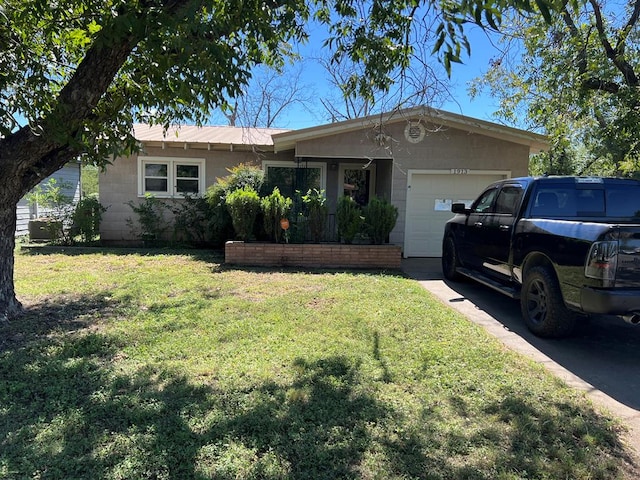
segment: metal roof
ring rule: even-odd
[[[283,133],[289,131],[285,129],[220,126],[205,126],[201,127],[185,125],[183,126],[171,127],[165,132],[163,126],[159,125],[134,124],[134,135],[137,140],[143,142],[155,142],[196,144],[225,145],[271,146],[273,146],[272,134]]]

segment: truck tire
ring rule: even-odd
[[[455,244],[454,240],[451,236],[447,236],[443,242],[442,256],[441,261],[443,274],[446,279],[452,281],[459,281],[463,278],[455,269],[460,266]]]
[[[541,337],[556,338],[570,335],[576,326],[576,314],[567,308],[564,303],[557,278],[550,268],[542,266],[537,266],[532,268],[527,272],[522,286],[521,297],[521,308],[522,316],[526,325],[531,332]]]

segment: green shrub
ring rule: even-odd
[[[186,242],[191,245],[204,246],[211,243],[211,235],[209,221],[211,217],[210,206],[205,197],[188,195],[184,195],[184,198],[170,205],[169,207],[173,214],[174,222],[173,226],[174,232],[174,238],[178,241]]]
[[[283,232],[280,222],[283,218],[287,218],[292,206],[292,200],[282,195],[276,186],[273,191],[269,196],[264,197],[261,201],[261,205],[263,213],[264,227],[266,234],[270,237],[278,244],[281,240]]]
[[[348,195],[343,195],[338,201],[336,213],[336,218],[338,230],[338,237],[342,239],[347,244],[351,244],[354,238],[361,230],[364,219],[360,208],[353,198]]]
[[[106,208],[102,206],[95,196],[86,196],[78,202],[72,215],[73,226],[73,230],[79,234],[83,243],[90,243],[98,236],[103,213],[106,212]]]
[[[131,230],[132,235],[142,240],[147,245],[155,245],[161,240],[162,236],[169,226],[164,217],[164,213],[168,206],[162,201],[150,194],[147,194],[142,201],[136,204],[132,201],[126,202],[137,216],[137,225],[131,217],[125,221]]]
[[[397,208],[385,199],[373,198],[365,208],[364,213],[365,230],[373,244],[380,244],[384,243],[395,225],[398,216],[398,212]]]
[[[69,229],[73,212],[73,197],[65,194],[65,190],[69,191],[73,188],[73,184],[69,182],[58,182],[55,178],[51,178],[41,185],[38,185],[25,196],[28,204],[43,210],[38,212],[39,219],[45,221],[48,233],[53,242],[58,243],[70,243],[71,239]]]
[[[226,240],[233,238],[234,230],[230,214],[226,205],[226,200],[227,192],[221,184],[217,183],[209,187],[205,195],[205,199],[208,205],[208,213],[207,224],[210,232],[212,244],[216,246],[222,246]]]
[[[251,239],[256,217],[260,207],[260,199],[255,189],[250,186],[246,186],[227,194],[225,202],[230,214],[234,230],[238,238],[244,241]]]
[[[327,210],[325,192],[324,190],[313,189],[309,189],[306,195],[301,196],[305,209],[312,241],[316,243],[320,242],[324,234],[327,216]]]
[[[230,174],[221,178],[217,178],[217,184],[228,194],[232,193],[233,191],[247,187],[250,187],[257,192],[261,190],[264,180],[264,171],[256,166],[255,166],[242,163],[227,170]]]

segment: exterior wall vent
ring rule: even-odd
[[[421,142],[424,138],[426,133],[425,127],[419,122],[409,122],[405,128],[404,133],[406,140],[413,144]]]

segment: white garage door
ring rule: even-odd
[[[405,257],[441,257],[441,246],[445,223],[453,216],[450,210],[450,202],[474,200],[483,189],[492,182],[508,177],[504,173],[460,174],[436,174],[413,172],[409,172],[404,253]]]

